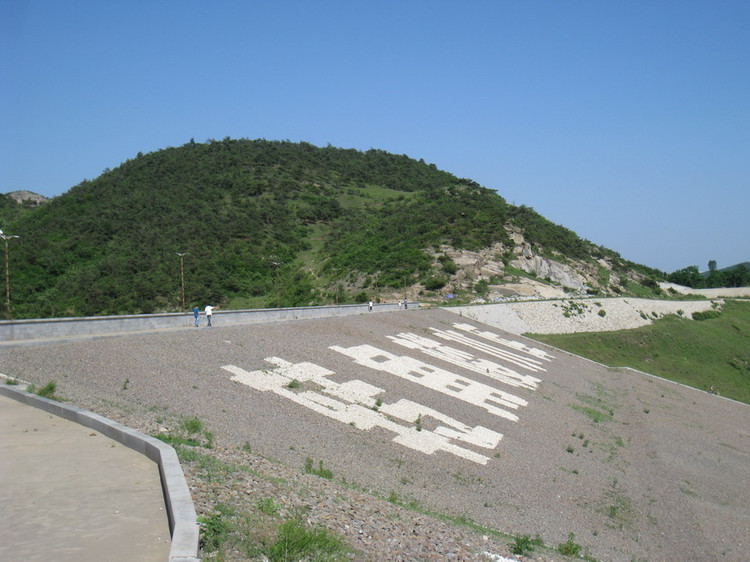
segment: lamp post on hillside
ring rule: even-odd
[[[185,309],[185,296],[184,273],[184,256],[189,255],[189,252],[180,253],[176,253],[180,258],[180,267],[181,289],[181,294],[182,308]]]
[[[275,267],[275,280],[276,304],[276,308],[280,308],[280,300],[279,277],[279,267],[285,262],[278,261],[273,259],[270,263]]]
[[[0,237],[4,240],[5,246],[5,272],[6,294],[6,319],[11,321],[12,317],[10,299],[10,285],[9,262],[9,250],[8,241],[13,238],[20,238],[19,236],[6,234],[0,229]]]

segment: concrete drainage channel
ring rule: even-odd
[[[169,555],[169,562],[199,562],[199,527],[192,499],[180,464],[174,449],[166,443],[91,412],[34,395],[8,385],[0,385],[0,395],[4,396],[97,431],[103,435],[145,456],[158,465],[167,514],[171,540]]]

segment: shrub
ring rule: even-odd
[[[692,319],[698,321],[713,319],[719,317],[721,313],[717,310],[707,310],[705,311],[697,311],[692,313]]]
[[[570,533],[566,542],[558,545],[558,552],[564,555],[569,556],[579,556],[582,546],[574,542],[574,534]]]
[[[598,314],[600,317],[604,317],[606,315],[606,311],[604,309],[600,309],[598,312]]]
[[[333,471],[324,468],[322,459],[319,461],[319,465],[317,469],[313,467],[313,458],[308,457],[305,462],[305,472],[309,474],[313,474],[318,476],[329,480],[333,478]]]
[[[541,537],[537,534],[533,540],[529,535],[516,536],[514,543],[509,544],[512,554],[524,556],[529,554],[534,551],[535,547],[543,544]]]
[[[489,292],[489,282],[485,280],[481,280],[474,284],[474,289],[476,293],[482,296],[486,296]]]
[[[438,290],[442,288],[446,285],[448,281],[447,277],[440,275],[432,276],[425,281],[424,285],[426,290],[433,291]]]

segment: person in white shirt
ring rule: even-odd
[[[207,326],[210,327],[212,326],[211,319],[212,321],[212,313],[214,308],[217,308],[210,305],[205,306],[205,313],[207,321]]]

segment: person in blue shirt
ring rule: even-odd
[[[195,327],[199,327],[199,322],[200,314],[198,306],[195,306],[193,310],[194,318],[195,319],[194,323]]]

